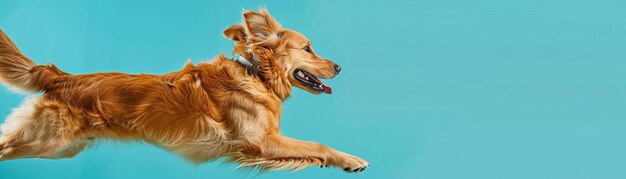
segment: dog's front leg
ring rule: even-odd
[[[298,140],[279,135],[270,135],[259,145],[260,149],[259,156],[256,156],[240,160],[242,166],[250,166],[257,165],[264,169],[274,170],[289,169],[297,170],[311,166],[333,166],[338,167],[347,172],[358,172],[362,171],[369,166],[368,162],[360,158],[333,149],[318,143]]]

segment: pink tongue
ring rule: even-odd
[[[328,86],[324,85],[322,85],[323,87],[324,93],[331,94],[332,94],[332,88]]]

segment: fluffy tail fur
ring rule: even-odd
[[[53,65],[38,65],[23,54],[19,50],[16,46],[1,29],[0,32],[0,81],[12,88],[21,91],[34,92],[45,91],[50,84],[60,75],[68,74],[61,71]]]

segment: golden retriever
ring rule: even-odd
[[[360,172],[370,165],[365,160],[330,148],[317,143],[298,140],[281,135],[279,127],[283,102],[289,97],[293,86],[306,90],[314,94],[331,93],[332,89],[317,78],[334,78],[341,69],[338,65],[317,55],[308,39],[300,33],[283,27],[264,9],[257,11],[243,11],[243,23],[231,26],[224,31],[224,35],[235,42],[233,54],[239,57],[230,59],[220,55],[212,61],[195,65],[188,63],[182,70],[162,75],[110,73],[100,73],[73,75],[62,71],[53,65],[38,65],[21,53],[12,41],[0,29],[0,81],[12,88],[27,92],[43,92],[43,95],[31,95],[5,119],[0,140],[0,161],[22,158],[42,158],[55,159],[74,157],[96,139],[109,139],[125,141],[144,141],[165,149],[195,163],[201,163],[224,157],[242,167],[255,167],[263,170],[297,170],[310,166],[334,166],[349,172]]]

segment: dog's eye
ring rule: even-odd
[[[309,47],[308,45],[303,48],[303,49],[308,52],[311,53],[311,50],[310,45]]]

